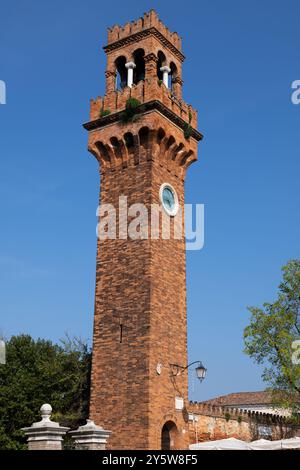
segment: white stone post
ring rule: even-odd
[[[51,418],[52,407],[48,404],[43,404],[40,409],[42,420],[38,422],[33,423],[31,427],[23,428],[22,429],[25,433],[28,439],[28,450],[61,450],[63,437],[70,428],[65,427],[61,427],[58,423],[51,421],[50,416]]]
[[[100,426],[95,425],[94,421],[88,419],[86,424],[80,427],[76,430],[69,433],[74,441],[76,450],[105,450],[106,448],[107,441],[112,431],[105,430]]]
[[[168,77],[168,76],[171,71],[170,67],[166,66],[164,66],[160,68],[160,70],[163,74],[163,84],[167,87],[165,88],[169,88]]]
[[[136,64],[135,63],[131,61],[126,63],[125,66],[127,69],[127,86],[131,88],[133,84],[133,71],[136,66]]]
[[[4,341],[2,340],[0,340],[0,364],[6,364],[6,346]]]

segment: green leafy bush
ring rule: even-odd
[[[192,125],[191,127],[192,113],[190,109],[189,108],[188,117],[188,123],[185,123],[184,129],[183,130],[185,139],[189,139],[192,133]]]
[[[100,112],[100,117],[104,117],[112,113],[111,112],[109,109],[102,109]]]
[[[138,99],[134,98],[129,98],[126,102],[125,111],[124,111],[120,114],[120,118],[122,122],[132,122],[137,119],[136,112],[136,108],[138,108],[141,104],[141,103]]]
[[[40,339],[35,340],[29,335],[12,336],[6,343],[6,364],[0,366],[0,449],[15,450],[26,449],[26,440],[21,428],[26,427],[41,419],[39,409],[43,403],[50,403],[53,409],[52,419],[74,429],[83,424],[88,417],[88,410],[90,383],[90,375],[91,353],[89,347],[83,342],[77,338],[71,339],[67,337],[59,344],[55,344],[48,340]]]
[[[192,126],[189,124],[187,123],[186,122],[183,130],[185,139],[189,139],[192,133]]]

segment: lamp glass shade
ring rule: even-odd
[[[203,366],[202,362],[200,362],[197,366],[195,370],[196,370],[196,374],[198,378],[198,379],[202,381],[205,378],[207,369]]]

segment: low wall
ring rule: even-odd
[[[246,441],[250,441],[262,438],[275,440],[285,438],[292,437],[299,434],[299,428],[289,425],[282,416],[258,412],[244,411],[233,408],[228,408],[191,402],[189,409],[189,429],[190,443],[221,439],[232,437]]]

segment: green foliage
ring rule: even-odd
[[[135,98],[132,97],[130,98],[126,101],[126,109],[134,109],[136,108],[141,104],[139,100]]]
[[[259,364],[264,364],[263,379],[269,385],[269,389],[272,393],[274,404],[288,408],[296,413],[300,411],[300,365],[292,360],[295,355],[295,350],[292,346],[293,342],[300,339],[300,260],[291,260],[283,269],[283,279],[279,287],[279,292],[276,300],[272,303],[265,303],[262,308],[250,307],[251,316],[250,323],[244,330],[245,352]]]
[[[163,80],[159,79],[158,80],[158,84],[160,87],[163,83]]]
[[[240,416],[238,416],[237,420],[240,425],[242,422],[242,417]]]
[[[192,127],[189,123],[185,123],[184,130],[183,128],[184,134],[184,138],[188,140],[190,137],[192,133]]]
[[[104,117],[111,114],[111,113],[110,109],[102,109],[100,112],[100,117]]]
[[[226,421],[228,422],[230,420],[231,416],[227,411],[224,416]]]
[[[188,123],[185,123],[184,129],[183,130],[185,139],[188,140],[192,134],[192,129],[193,131],[192,125],[191,127],[192,114],[191,110],[189,108],[188,117]]]
[[[138,108],[141,104],[139,100],[135,98],[129,98],[126,102],[125,110],[120,114],[120,118],[122,122],[126,123],[129,122],[133,122],[137,119],[136,112],[136,108]]]
[[[13,336],[6,344],[7,360],[6,365],[0,365],[0,449],[9,449],[16,450],[26,448],[24,436],[20,429],[40,420],[39,409],[43,403],[51,403],[54,412],[53,419],[58,421],[63,425],[75,428],[84,423],[88,416],[89,386],[91,354],[87,345],[77,338],[71,339],[67,337],[58,345],[43,339],[34,340],[28,335]]]

